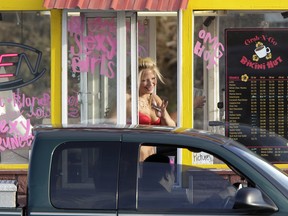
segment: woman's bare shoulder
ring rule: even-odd
[[[157,102],[161,102],[163,100],[160,98],[161,97],[156,94],[154,94],[153,97]]]
[[[127,93],[126,94],[126,99],[127,101],[131,100],[131,94]]]

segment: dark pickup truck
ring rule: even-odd
[[[0,207],[0,216],[71,216],[95,216],[162,215],[166,214],[179,215],[252,215],[259,214],[272,215],[288,215],[288,178],[285,174],[250,151],[240,144],[226,137],[206,132],[180,128],[127,126],[111,128],[106,127],[98,128],[58,128],[36,129],[29,166],[26,207]]]

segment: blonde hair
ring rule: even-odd
[[[154,60],[153,59],[149,57],[144,57],[146,58],[139,58],[138,61],[139,76],[138,78],[140,81],[143,72],[144,70],[149,69],[153,71],[156,75],[159,80],[164,84],[165,84],[163,75],[160,73],[159,69],[156,64]]]

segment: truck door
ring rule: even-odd
[[[69,141],[59,145],[55,150],[52,156],[50,182],[48,186],[48,194],[49,199],[45,198],[47,194],[41,194],[43,195],[29,204],[29,210],[28,215],[38,216],[45,214],[58,216],[66,214],[77,216],[90,215],[99,213],[103,216],[117,216],[119,162],[120,161],[121,141]]]

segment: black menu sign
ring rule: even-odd
[[[229,122],[226,126],[226,135],[238,141],[273,163],[288,163],[288,140],[284,139],[288,137],[288,36],[288,29],[276,29],[272,28],[262,29],[252,28],[250,29],[228,29],[225,31],[226,49],[226,95],[225,117],[227,122]]]

